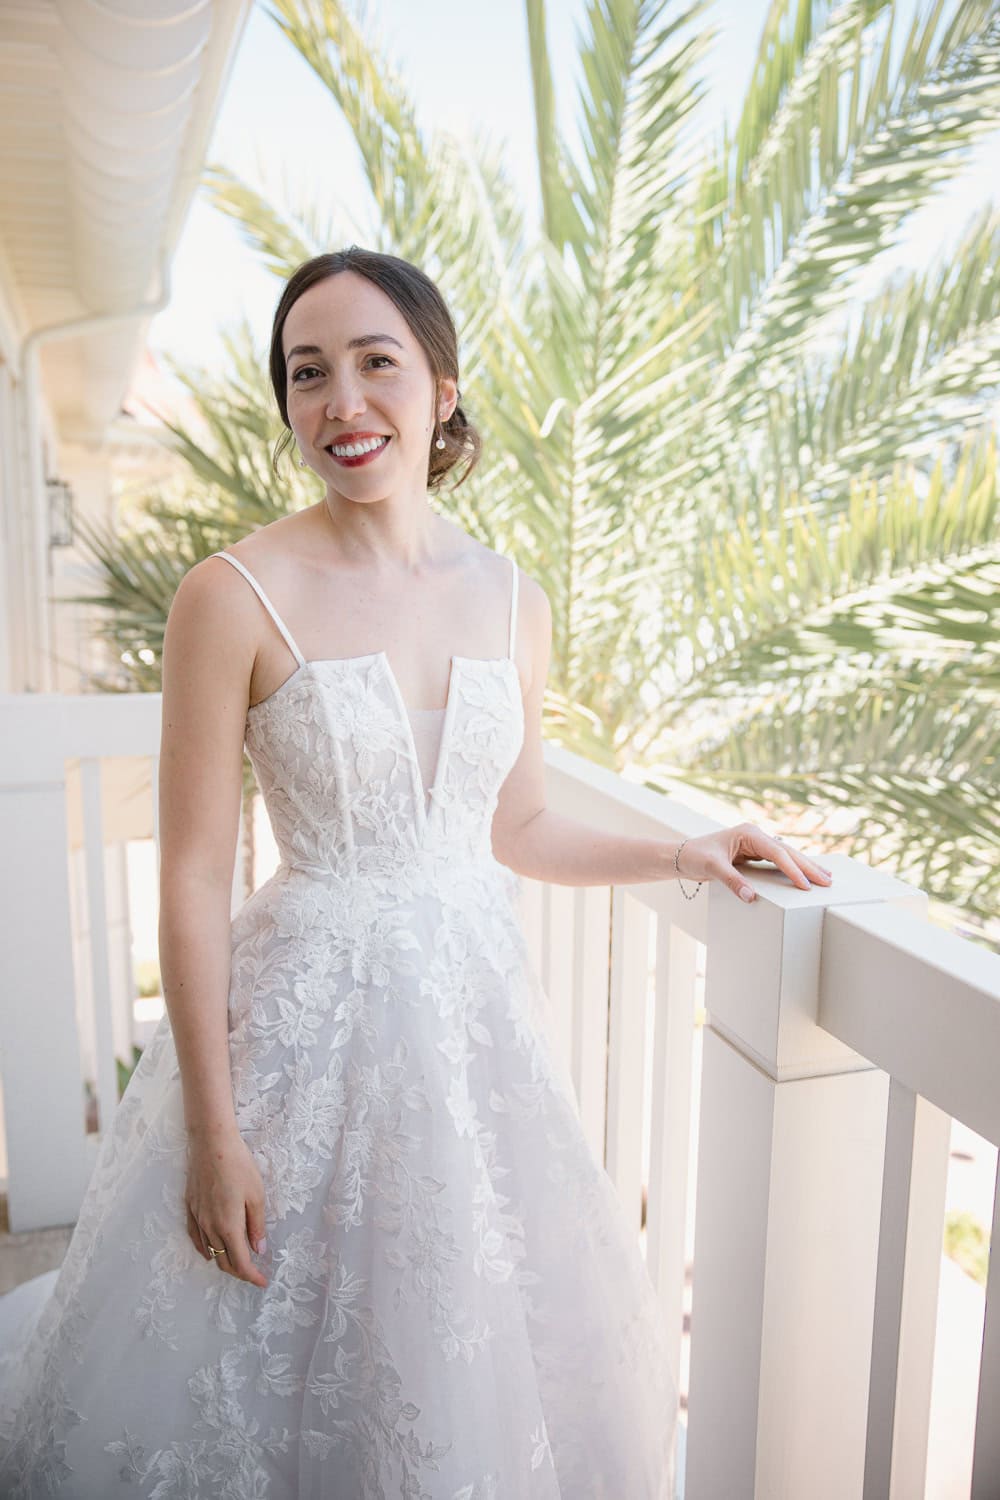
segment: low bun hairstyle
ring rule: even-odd
[[[285,429],[275,447],[271,465],[276,473],[280,456],[293,439],[287,412],[287,369],[282,347],[284,323],[292,306],[308,288],[327,277],[351,270],[373,282],[394,302],[426,355],[435,384],[444,377],[458,381],[458,351],[455,324],[437,285],[415,265],[398,257],[352,245],[344,250],[317,255],[297,267],[284,286],[274,317],[270,348],[270,377],[276,400]],[[449,419],[440,425],[445,448],[435,448],[437,427],[435,423],[429,453],[427,484],[430,490],[438,488],[451,469],[466,459],[466,468],[454,487],[464,482],[479,460],[482,444],[478,431],[466,418],[460,399]]]

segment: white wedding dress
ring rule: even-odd
[[[508,656],[491,660],[453,656],[446,709],[424,725],[424,772],[411,719],[385,653],[307,662],[255,579],[233,555],[221,551],[256,590],[298,663],[286,682],[247,712],[246,743],[271,820],[282,863],[232,917],[228,1027],[237,1126],[260,1168],[266,1191],[265,1289],[238,1280],[197,1255],[185,1224],[186,1141],[179,1067],[167,1015],[144,1050],[104,1139],[62,1267],[0,1299],[0,1495],[5,1500],[101,1500],[132,1494],[154,1500],[673,1500],[672,1447],[679,1399],[668,1371],[659,1303],[609,1177],[590,1153],[570,1080],[549,1039],[546,998],[530,963],[516,909],[518,878],[491,855],[491,824],[500,787],[522,747],[524,710],[514,652],[518,571],[513,572]]]

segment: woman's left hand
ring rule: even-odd
[[[738,896],[746,889],[751,894],[743,900],[754,900],[756,896],[736,867],[749,860],[769,860],[790,877],[799,889],[810,889],[812,884],[828,885],[832,880],[831,873],[809,856],[798,852],[778,838],[768,835],[753,823],[743,823],[729,828],[686,840],[678,860],[678,868],[682,879],[705,881],[715,879],[721,880]]]

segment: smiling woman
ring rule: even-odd
[[[364,431],[353,431],[339,435],[339,439],[326,446],[326,451],[346,467],[357,467],[385,448],[391,439],[388,435]],[[402,350],[400,342],[391,335],[382,333],[361,335],[348,341],[348,349],[365,348],[374,344],[391,344]],[[290,377],[290,386],[296,387],[322,378],[323,371],[316,366],[298,364]],[[289,351],[286,363],[290,367],[293,361],[307,355],[322,355],[323,351],[317,346],[299,344]],[[367,362],[376,368],[391,367],[395,364],[389,355],[373,354]],[[445,445],[443,439],[438,439],[436,446],[442,449]]]
[[[0,1491],[5,1497],[147,1495],[450,1500],[673,1500],[673,1447],[678,1404],[657,1296],[609,1175],[592,1154],[519,917],[519,874],[579,886],[673,878],[683,845],[592,830],[547,809],[541,721],[551,646],[551,609],[537,582],[430,507],[427,492],[460,463],[475,464],[479,440],[460,409],[454,325],[433,282],[397,258],[355,250],[305,263],[287,283],[275,316],[270,362],[278,408],[325,495],[194,566],[172,602],[164,643],[160,780],[160,965],[167,1011],[134,1071],[100,1152],[61,1271],[33,1287],[48,1298],[19,1319],[0,1372]],[[244,748],[249,753],[282,857],[277,872],[230,915]],[[741,885],[735,859],[772,857],[804,888],[811,861],[744,825],[689,844],[683,874]]]
[[[341,441],[328,445],[326,451],[346,467],[356,467],[367,462],[383,451],[391,440],[388,436],[378,436],[366,433],[352,433],[345,435]]]
[[[275,313],[269,364],[276,400],[287,430],[276,447],[274,466],[292,436],[298,439],[303,464],[311,464],[317,453],[327,453],[344,469],[368,467],[372,461],[354,462],[361,455],[335,452],[369,438],[399,437],[388,417],[396,401],[418,401],[421,391],[437,435],[429,456],[422,488],[436,488],[461,458],[469,459],[460,481],[464,482],[478,460],[481,443],[459,404],[457,336],[453,320],[434,283],[417,268],[398,258],[354,248],[317,257],[301,266],[288,283]],[[360,389],[374,393],[374,409],[387,417],[384,425],[339,428],[325,414],[329,402],[340,399],[339,380],[357,381],[346,397],[356,405]],[[343,314],[371,308],[371,327],[351,334],[337,348],[308,336],[317,327],[344,328]],[[378,309],[389,303],[391,327],[379,320]]]

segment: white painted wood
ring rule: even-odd
[[[0,947],[0,1065],[3,1069],[3,1098],[9,1177],[7,1189],[10,1230],[15,1233],[74,1222],[86,1182],[87,1160],[84,1143],[84,1102],[76,1024],[66,848],[67,838],[64,785],[57,780],[15,788],[0,785],[0,907],[4,937]]]
[[[554,1028],[556,1044],[572,1082],[584,1131],[596,1161],[605,1161],[611,891],[608,887],[558,887],[522,877],[519,913],[529,959],[547,995],[552,1015],[559,1018]]]
[[[0,903],[4,940],[0,945],[0,1042],[10,1225],[14,1232],[74,1222],[101,1138],[87,1135],[83,1067],[103,1094],[104,1128],[117,1105],[112,968],[108,932],[107,874],[118,869],[116,853],[106,854],[101,834],[100,766],[111,755],[143,756],[158,748],[160,712],[159,695],[72,695],[0,694],[0,826]],[[75,764],[81,794],[68,796],[67,763]],[[114,956],[120,969],[127,923],[121,922]],[[74,899],[69,883],[71,871],[81,888]]]
[[[647,1267],[663,1308],[672,1379],[679,1387],[685,1277],[686,1214],[691,1127],[692,1068],[697,943],[688,935],[659,916],[657,920],[650,1154],[647,1214]]]
[[[997,1146],[1000,1142],[1000,958],[985,949],[923,920],[911,910],[891,904],[830,908],[824,924],[822,970],[820,976],[818,1022],[881,1068]]]
[[[874,1299],[888,1079],[874,1069],[776,1084],[763,1315],[763,1352],[756,1481],[756,1495],[835,1500],[861,1492],[867,1420],[867,1387]]]
[[[569,1066],[576,1090],[582,1124],[595,1160],[603,1163],[606,1134],[608,1017],[610,993],[611,891],[609,887],[574,888],[574,998]]]
[[[838,1500],[861,1493],[887,1080],[874,1070],[777,1083],[708,1026],[704,1036],[694,1276],[686,1494],[689,1500],[750,1497],[760,1500]]]
[[[638,1234],[641,1222],[643,1088],[651,916],[648,910],[619,888],[612,891],[611,973],[608,1036],[607,1115],[604,1161],[628,1217]]]
[[[951,1134],[951,1118],[895,1080],[890,1081],[870,1377],[864,1500],[907,1500],[925,1489],[943,1223]]]
[[[925,1488],[931,1395],[941,1267],[941,1253],[951,1134],[951,1118],[925,1099],[917,1095],[913,1122],[912,1153],[906,1225],[906,1248],[899,1335],[899,1360],[893,1429],[893,1449],[890,1500],[908,1500],[911,1495],[922,1495]]]
[[[990,1246],[983,1342],[981,1358],[974,1457],[970,1500],[996,1500],[1000,1470],[1000,1315],[1000,1156],[998,1166],[994,1200],[994,1210]]]
[[[551,884],[546,890],[544,937],[545,968],[542,983],[547,998],[552,1037],[568,1067],[572,1052],[573,1014],[575,1007],[575,954],[574,931],[575,919],[574,888]]]
[[[765,877],[754,870],[750,883],[766,897],[748,905],[721,884],[709,886],[708,975],[713,992],[705,997],[716,1030],[732,1039],[737,1048],[780,1081],[872,1066],[869,1060],[817,1024],[821,960],[825,950],[825,927],[848,894],[858,894],[870,884],[878,891],[880,900],[906,900],[914,888],[861,867],[861,875],[838,876],[835,897],[823,887],[801,892],[777,871]]]
[[[5,730],[0,736],[0,789],[64,781],[66,760],[88,757],[149,757],[159,750],[161,695],[150,693],[80,694],[15,693],[0,695],[0,718]]]
[[[638,1227],[641,1197],[650,921],[657,918],[647,1257],[673,1340],[683,1279],[686,1153],[690,1120],[694,958],[702,941],[707,956],[705,1056],[699,1119],[687,1500],[840,1500],[863,1492],[866,1457],[875,1494],[885,1495],[886,1430],[896,1428],[892,1500],[917,1480],[926,1440],[926,1385],[936,1285],[930,1276],[932,1241],[940,1254],[942,1110],[996,1143],[1000,1134],[1000,960],[927,922],[923,892],[834,856],[835,887],[799,893],[778,871],[747,871],[761,899],[748,908],[717,883],[684,902],[672,880],[615,889],[551,888],[522,878],[520,915],[596,1158],[606,1162],[627,1213]],[[0,836],[7,858],[0,870],[0,908],[12,938],[0,946],[0,1050],[14,1229],[71,1221],[95,1158],[98,1138],[84,1139],[76,1013],[69,933],[65,761],[132,755],[154,757],[160,744],[158,696],[0,695]],[[678,838],[717,826],[689,809],[556,747],[545,748],[550,806],[589,825],[643,837]],[[999,1464],[994,1415],[1000,1394],[996,1284],[987,1304],[973,1500],[990,1500]],[[907,1137],[905,1089],[913,1093],[912,1167],[904,1206],[899,1184]],[[93,768],[82,821],[97,829],[99,808]],[[112,902],[100,900],[91,928],[117,920]],[[106,948],[104,962],[106,1029],[114,980]],[[897,1101],[886,1147],[889,1078]],[[243,901],[239,869],[234,869],[233,909]],[[100,860],[109,890],[114,854]]]
[[[68,851],[68,884],[71,921],[71,947],[74,982],[76,1024],[79,1040],[79,1058],[82,1075],[91,1088],[96,1088],[97,1065],[96,1060],[96,1026],[92,968],[90,957],[89,920],[86,895],[86,852],[82,844]]]
[[[703,1040],[695,1250],[691,1318],[691,1344],[685,1500],[752,1500],[757,1438],[766,1239],[766,1217],[759,1211],[769,1186],[773,1084],[744,1061],[716,1032],[705,1026]]]
[[[114,839],[105,846],[106,925],[108,937],[109,977],[114,1055],[131,1068],[133,1064],[133,1045],[137,1036],[135,1017],[136,986],[132,958],[132,935],[129,905],[127,843],[121,839]]]
[[[101,1135],[109,1130],[117,1108],[118,1096],[114,1052],[108,944],[103,824],[99,758],[85,756],[80,763],[81,800],[82,804],[90,967],[94,1002],[96,1085],[99,1127]]]
[[[916,1107],[916,1096],[897,1080],[891,1080],[889,1091],[870,1379],[867,1443],[863,1500],[889,1500],[890,1484],[906,1246]]]

